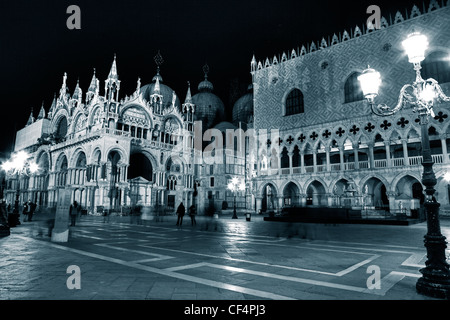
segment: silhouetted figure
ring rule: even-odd
[[[75,226],[76,222],[77,214],[78,214],[79,206],[77,202],[78,201],[74,201],[72,205],[71,205],[69,209],[69,213],[71,220],[71,225],[69,226]]]
[[[192,226],[196,225],[196,221],[195,217],[196,213],[196,207],[193,205],[191,205],[189,209],[189,215],[191,219],[191,222]]]
[[[177,215],[178,216],[176,225],[179,226],[177,225],[181,226],[182,224],[183,217],[185,213],[185,208],[182,202],[181,202],[176,211]]]

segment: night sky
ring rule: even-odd
[[[233,98],[229,92],[241,92],[251,83],[250,64],[253,53],[258,61],[296,48],[332,35],[365,24],[368,17],[366,9],[371,3],[381,7],[381,14],[387,18],[398,10],[405,14],[416,3],[422,11],[422,1],[408,1],[364,0],[360,1],[244,0],[210,0],[110,1],[103,0],[77,1],[42,1],[0,0],[0,100],[2,115],[0,130],[0,159],[8,155],[12,148],[16,130],[23,128],[27,121],[32,107],[36,118],[43,101],[47,113],[55,93],[59,93],[63,75],[67,71],[69,91],[72,95],[78,78],[83,92],[83,101],[95,67],[97,77],[100,81],[100,94],[104,94],[104,83],[116,53],[119,78],[121,82],[120,99],[135,92],[138,76],[143,86],[150,81],[157,71],[153,58],[159,50],[165,61],[160,70],[165,84],[174,89],[183,103],[186,93],[188,80],[191,84],[192,94],[197,93],[198,83],[203,80],[202,66],[207,62],[210,68],[209,79],[215,87],[214,93],[223,100],[230,121]],[[65,26],[70,14],[66,13],[67,7],[74,4],[81,8],[81,30],[70,30]]]

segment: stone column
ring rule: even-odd
[[[288,152],[289,162],[289,173],[292,174],[293,172],[293,162],[292,158],[293,156],[293,152],[291,151]]]
[[[317,172],[317,150],[314,150],[313,153],[313,168],[314,172]]]
[[[353,142],[352,146],[354,153],[354,163],[355,169],[359,169],[359,161],[358,150],[359,146],[358,142],[354,143]]]
[[[282,196],[278,196],[278,207],[277,209],[281,211],[281,210],[283,207],[284,196],[280,195]]]
[[[325,151],[326,149],[326,171],[331,171],[330,156],[330,151],[331,147],[330,146],[326,146]]]
[[[446,142],[446,136],[442,136],[440,137],[443,157],[443,163],[449,163],[449,159]]]
[[[404,162],[404,166],[410,165],[409,164],[409,162],[407,148],[407,139],[403,139],[401,140],[402,142],[403,156]]]
[[[300,206],[303,207],[307,206],[306,205],[307,194],[306,196],[306,194],[300,194],[299,197]]]
[[[305,169],[304,156],[304,151],[302,151],[304,150],[300,151],[301,169],[301,173],[305,173]]]
[[[327,199],[328,207],[332,207],[333,205],[333,195],[332,193],[328,193],[324,195],[328,198]]]
[[[345,170],[344,155],[344,145],[343,145],[339,147],[340,159],[340,170],[343,171]]]
[[[395,211],[399,209],[395,207],[395,201],[396,193],[394,192],[386,192],[387,198],[388,196],[389,204],[389,211],[392,213],[397,212]]]
[[[374,157],[374,144],[375,143],[371,142],[369,144],[368,142],[369,154],[369,166],[371,169],[375,168]]]
[[[385,145],[386,153],[387,167],[391,168],[391,163],[390,146],[390,141],[385,141],[384,143]]]

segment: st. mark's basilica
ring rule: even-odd
[[[254,56],[251,60],[248,91],[231,106],[226,106],[214,92],[207,64],[203,68],[204,80],[196,86],[187,84],[185,96],[179,97],[170,87],[171,79],[163,78],[162,56],[158,53],[155,57],[156,69],[152,82],[144,85],[137,79],[136,90],[128,95],[120,91],[121,81],[136,81],[119,78],[120,57],[114,56],[109,74],[104,83],[93,74],[89,88],[85,92],[77,85],[72,91],[66,85],[68,75],[64,74],[59,92],[48,111],[43,106],[37,115],[31,114],[26,126],[17,132],[14,152],[27,151],[40,168],[35,174],[8,175],[5,196],[9,203],[15,203],[16,191],[20,189],[20,203],[30,198],[40,206],[55,207],[60,189],[71,190],[71,199],[78,201],[85,210],[94,213],[103,208],[119,213],[138,205],[172,211],[182,202],[187,206],[196,205],[200,214],[230,209],[235,201],[239,211],[279,211],[287,207],[347,207],[358,208],[375,217],[381,212],[392,214],[405,213],[408,217],[418,216],[423,201],[420,126],[417,115],[407,108],[394,115],[382,117],[373,114],[362,93],[358,77],[369,64],[383,74],[381,99],[393,105],[396,101],[402,85],[414,81],[414,73],[402,51],[401,42],[409,33],[419,31],[427,36],[430,44],[421,70],[423,77],[436,79],[446,94],[450,93],[450,13],[450,2],[432,1],[420,8],[415,5],[391,16],[381,18],[379,30],[357,25],[353,30],[337,30],[333,35],[259,61]],[[429,125],[430,144],[437,180],[435,196],[442,206],[442,214],[448,214],[450,189],[446,177],[450,167],[448,148],[450,141],[449,103],[436,103]],[[205,148],[204,133],[211,127],[222,132],[253,129],[255,133],[264,131],[264,136],[258,136],[256,147],[239,154],[226,152],[219,164],[198,160],[200,149],[193,147],[199,135]],[[243,186],[237,192],[227,188],[233,178],[240,180]],[[232,119],[225,119],[226,108],[232,108]]]

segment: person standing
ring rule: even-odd
[[[23,221],[26,222],[28,219],[29,210],[30,210],[29,206],[29,202],[25,202],[23,206],[23,213],[24,217]]]
[[[29,201],[29,208],[28,221],[32,221],[32,218],[35,211],[37,205],[36,204],[36,203]]]
[[[69,213],[71,220],[71,225],[69,226],[75,226],[77,216],[78,212],[78,205],[77,201],[74,201],[72,205],[71,205],[69,209]]]
[[[178,207],[176,212],[178,216],[176,225],[179,226],[177,225],[181,226],[182,224],[183,217],[185,213],[185,208],[182,201]]]
[[[191,222],[192,226],[196,225],[196,221],[195,217],[196,213],[196,209],[195,205],[191,205],[189,208],[189,215],[191,219]]]

